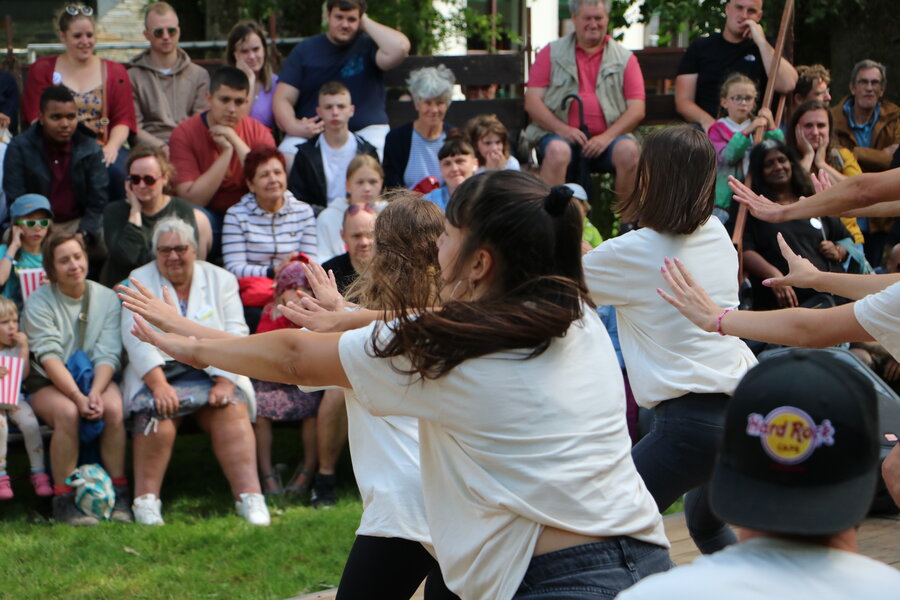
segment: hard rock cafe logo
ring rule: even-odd
[[[751,436],[759,437],[764,450],[772,459],[780,463],[789,465],[803,462],[821,445],[833,446],[835,430],[829,420],[825,418],[818,426],[805,411],[789,406],[785,406],[773,410],[765,416],[754,412],[748,415],[746,433]]]

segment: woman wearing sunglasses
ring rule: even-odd
[[[94,132],[102,149],[109,176],[109,201],[122,199],[124,194],[124,179],[127,154],[122,148],[130,134],[135,134],[137,129],[131,85],[126,69],[120,64],[95,56],[95,22],[92,8],[79,4],[68,4],[62,11],[58,19],[58,38],[67,48],[63,54],[40,58],[29,68],[22,101],[22,112],[28,125],[39,118],[39,97],[47,86],[61,84],[71,89],[74,94],[79,122]]]
[[[316,223],[312,208],[306,203],[296,199],[288,189],[284,157],[274,146],[260,146],[251,150],[244,159],[244,173],[249,191],[239,202],[228,209],[225,216],[222,233],[222,255],[225,268],[234,274],[242,285],[242,299],[248,324],[254,332],[262,313],[262,308],[271,301],[274,281],[285,265],[303,253],[311,260],[316,260],[317,250]],[[270,279],[258,287],[260,277]]]
[[[131,271],[149,262],[154,258],[151,248],[151,236],[156,223],[167,217],[176,217],[190,224],[195,232],[195,241],[199,240],[198,245],[198,258],[204,260],[211,243],[212,236],[209,221],[204,212],[197,209],[187,200],[167,194],[169,181],[175,172],[162,149],[139,145],[130,154],[127,162],[126,201],[109,203],[104,210],[103,223],[105,240],[109,253],[100,275],[100,282],[110,287],[124,280]]]
[[[41,249],[44,240],[50,231],[53,215],[48,199],[38,194],[26,194],[17,198],[10,208],[11,225],[8,244],[0,245],[0,286],[2,286],[2,295],[14,301],[21,312],[24,301],[17,270],[43,268]]]

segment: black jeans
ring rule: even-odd
[[[408,600],[415,592],[423,580],[427,578],[424,593],[426,600],[460,600],[445,585],[437,562],[420,543],[400,538],[388,538],[357,535],[344,569],[335,600]]]
[[[737,542],[736,536],[727,524],[713,514],[709,506],[707,483],[710,479],[723,433],[725,410],[729,397],[724,394],[690,394],[662,402],[653,409],[654,420],[651,432],[632,449],[632,456],[637,469],[661,511],[665,510],[683,494],[687,493],[685,500],[685,516],[688,529],[695,543],[703,554],[712,553]]]

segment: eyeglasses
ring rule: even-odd
[[[94,11],[92,7],[81,5],[74,4],[70,4],[65,7],[66,13],[72,16],[78,15],[79,13],[85,16],[92,16]]]
[[[176,246],[161,246],[156,249],[157,253],[162,256],[167,256],[174,251],[177,255],[182,256],[187,253],[191,246],[187,245],[180,245]]]
[[[33,228],[39,226],[43,228],[46,228],[53,222],[49,219],[21,219],[16,221],[16,224],[23,226],[27,228]]]
[[[146,186],[151,186],[155,184],[160,178],[156,178],[152,176],[148,175],[129,175],[128,177],[131,184],[135,186],[139,185],[142,181]]]
[[[165,31],[170,37],[174,37],[178,32],[178,27],[166,27],[164,28],[156,28],[152,30],[152,35],[156,38],[162,38]]]
[[[728,98],[732,101],[738,104],[746,103],[747,104],[753,103],[755,100],[755,96],[749,95],[736,95]]]
[[[361,209],[369,213],[374,214],[376,211],[375,204],[368,202],[363,204],[351,204],[347,209],[348,214],[351,216],[356,215]]]
[[[858,79],[855,84],[863,87],[870,86],[874,88],[879,88],[883,85],[883,80],[877,79]]]

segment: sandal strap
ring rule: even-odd
[[[271,479],[275,479],[279,478],[279,473],[278,473],[274,471],[267,474],[261,475],[261,479],[263,480],[273,478]]]

